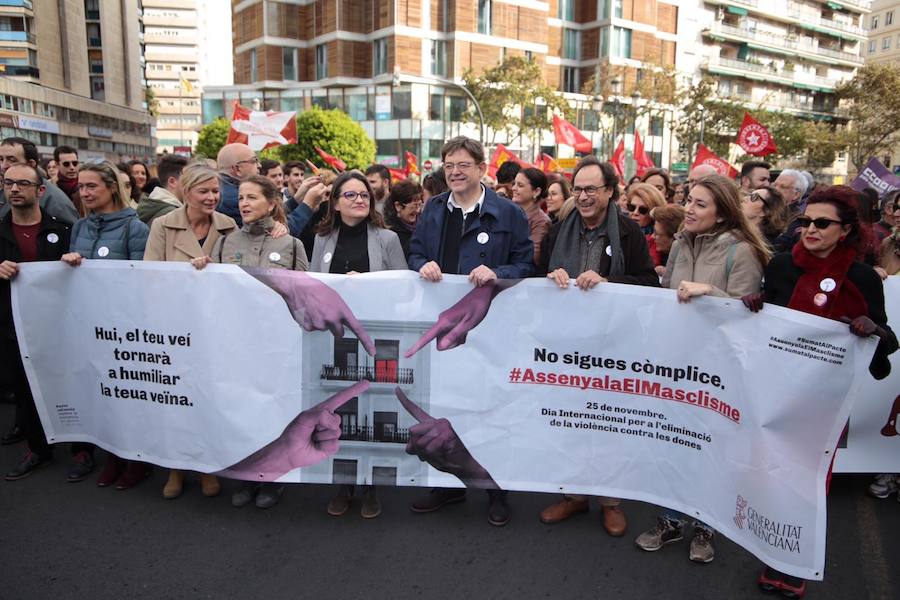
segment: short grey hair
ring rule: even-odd
[[[795,190],[802,197],[805,193],[808,187],[808,182],[803,173],[798,170],[792,169],[785,169],[781,171],[780,175],[785,175],[792,178],[794,183],[793,184]]]

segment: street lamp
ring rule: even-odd
[[[617,134],[617,123],[621,104],[618,96],[621,90],[621,80],[615,78],[611,80],[611,87],[612,93],[611,98],[613,118],[612,137],[610,147],[615,145]]]
[[[698,110],[700,117],[700,122],[699,143],[702,144],[704,143],[705,113],[707,111],[703,105],[699,105]]]

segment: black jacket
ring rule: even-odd
[[[620,241],[624,257],[625,273],[620,276],[609,278],[610,283],[618,283],[659,287],[659,278],[655,270],[654,264],[648,249],[646,238],[635,221],[626,216],[618,214],[619,221]],[[537,268],[540,275],[547,275],[552,253],[554,248],[563,222],[556,222],[551,228],[541,247],[541,261]],[[611,265],[611,260],[609,256],[602,254],[599,275],[607,278]],[[569,273],[570,277],[577,278],[581,273]]]
[[[898,341],[896,336],[887,324],[883,286],[880,278],[873,268],[858,261],[854,261],[848,270],[847,279],[855,285],[865,299],[868,309],[868,317],[887,332],[887,336],[881,339],[869,367],[869,371],[875,379],[883,379],[890,374],[891,366],[888,356],[898,349]],[[794,262],[790,252],[783,252],[773,257],[766,267],[764,281],[765,301],[780,306],[787,307],[799,279],[804,273]]]
[[[42,211],[42,219],[38,237],[38,261],[57,261],[68,251],[70,240],[70,226]],[[11,212],[0,217],[0,262],[6,261],[21,262],[21,255],[13,233]],[[0,338],[4,341],[15,339],[15,334],[11,308],[10,281],[0,279]]]

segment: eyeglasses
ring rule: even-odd
[[[3,179],[2,182],[4,187],[10,188],[15,185],[22,189],[26,189],[32,187],[36,187],[41,184],[36,182],[28,180],[21,180]]]
[[[474,166],[474,162],[462,162],[458,163],[444,163],[443,165],[445,172],[452,172],[455,170],[466,171],[470,169]]]
[[[75,160],[73,161],[63,161],[61,164],[65,167],[76,167],[79,165],[79,161]]]
[[[650,210],[647,206],[637,206],[632,203],[626,203],[626,207],[629,212],[637,211],[640,215],[645,215],[649,214]]]
[[[795,220],[800,228],[808,228],[811,224],[814,225],[817,230],[822,230],[826,229],[833,224],[843,225],[844,223],[841,221],[824,218],[811,219],[807,217],[799,217]]]
[[[259,164],[260,162],[258,158],[254,157],[252,158],[239,161],[236,162],[235,165],[238,165],[246,163],[252,163]]]
[[[347,191],[340,194],[345,199],[352,202],[359,198],[367,202],[369,201],[370,195],[366,192]]]
[[[572,188],[572,193],[575,198],[581,197],[580,196],[583,191],[587,196],[591,197],[596,195],[598,191],[605,188],[607,186],[592,186],[580,187],[577,186]]]

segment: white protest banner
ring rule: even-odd
[[[137,458],[170,467],[217,471],[243,479],[473,487],[581,493],[637,499],[679,510],[707,523],[777,569],[810,579],[823,578],[826,518],[825,477],[853,398],[866,380],[875,342],[854,337],[843,324],[772,306],[755,315],[734,300],[700,298],[687,305],[677,303],[673,291],[607,284],[590,291],[562,290],[543,278],[473,289],[464,277],[447,277],[439,285],[421,281],[416,274],[384,272],[351,277],[272,271],[244,271],[232,266],[212,265],[200,273],[183,264],[88,261],[77,269],[49,263],[24,265],[13,287],[14,316],[27,371],[49,441],[91,441],[126,458]]]
[[[900,436],[898,432],[898,414],[900,410],[900,351],[890,356],[892,368],[890,376],[880,381],[869,379],[863,384],[850,415],[848,432],[837,453],[834,468],[835,472],[886,473],[900,473]],[[895,330],[900,322],[900,276],[890,276],[884,282],[885,303],[889,322]]]

